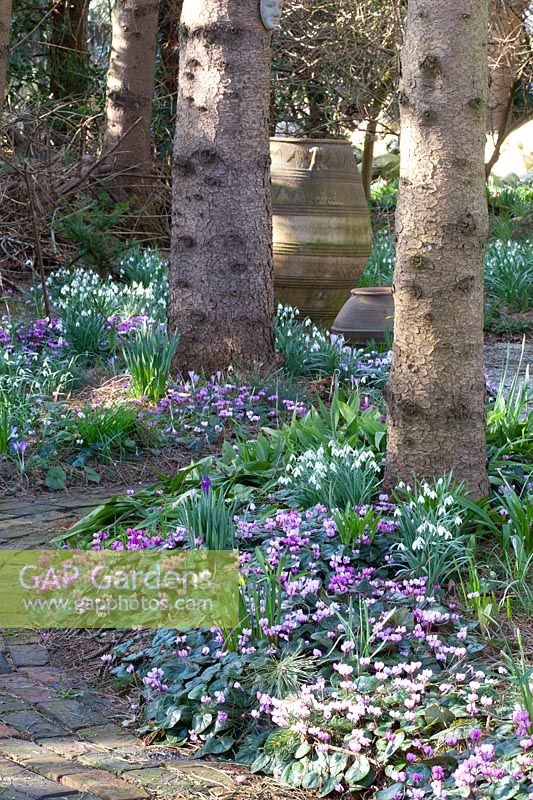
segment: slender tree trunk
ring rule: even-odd
[[[7,62],[8,58],[11,24],[12,0],[0,0],[0,125],[2,120],[2,115],[5,98],[6,86]]]
[[[107,79],[107,94],[104,145],[104,151],[117,146],[112,158],[106,160],[105,171],[113,173],[111,188],[115,196],[134,197],[143,205],[150,204],[153,178],[151,131],[152,101],[154,85],[155,55],[159,0],[116,0],[112,18],[112,38],[110,64]]]
[[[367,202],[371,201],[371,195],[372,172],[374,148],[376,136],[377,122],[377,118],[371,118],[367,123],[364,140],[361,168],[361,176]]]
[[[175,94],[177,90],[179,67],[179,29],[183,0],[163,0],[161,12],[161,23],[160,27],[162,31],[161,58],[163,69],[163,79],[166,89],[169,94]]]
[[[483,256],[488,227],[483,160],[487,112],[487,34],[488,0],[455,0],[449,3],[436,3],[432,0],[410,0],[407,15],[400,90],[401,120],[401,173],[396,228],[398,247],[394,278],[395,314],[393,365],[386,392],[389,420],[386,481],[391,486],[401,479],[428,478],[452,471],[457,481],[463,481],[475,497],[487,492],[485,429],[485,389],[483,369]]]
[[[88,53],[87,42],[87,20],[89,0],[53,0],[51,19],[52,23],[50,46],[50,90],[53,97],[59,101],[69,99],[75,96],[82,96],[88,87],[87,76]]]
[[[173,220],[171,253],[169,326],[182,334],[176,365],[182,370],[220,371],[232,363],[269,362],[273,355],[273,282],[268,124],[270,65],[270,34],[263,28],[259,15],[259,4],[254,0],[184,0],[181,22],[177,115],[173,178]]]
[[[508,107],[510,94],[511,99],[521,64],[519,41],[524,34],[523,14],[529,3],[524,0],[490,0],[489,52],[490,72],[489,113],[488,118],[489,130],[493,132],[504,133],[506,126],[512,124],[512,104]]]

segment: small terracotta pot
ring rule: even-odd
[[[386,331],[392,333],[393,329],[394,306],[393,295],[391,287],[369,287],[352,289],[351,296],[346,302],[336,317],[331,330],[337,334],[342,334],[347,341],[353,344],[364,344],[371,339],[380,342],[384,341]]]

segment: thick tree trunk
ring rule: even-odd
[[[2,115],[5,98],[6,88],[7,62],[8,58],[11,24],[12,0],[0,0],[0,125],[2,120]]]
[[[225,368],[231,363],[269,362],[273,355],[273,282],[268,122],[270,66],[270,34],[262,27],[257,0],[184,0],[181,22],[177,115],[173,179],[173,225],[172,230],[169,323],[182,334],[176,362],[180,370],[201,369],[211,372]]]
[[[155,55],[159,0],[116,0],[112,18],[112,38],[110,62],[107,80],[107,93],[104,150],[116,147],[112,157],[105,161],[105,171],[114,175],[110,186],[114,194],[137,198],[140,204],[150,204],[153,179],[151,132],[152,102],[154,83]]]
[[[483,160],[487,112],[487,32],[488,0],[455,0],[451,3],[436,3],[431,0],[410,0],[407,15],[400,90],[401,120],[401,170],[396,229],[398,246],[394,278],[395,314],[393,365],[386,392],[389,420],[386,481],[391,486],[401,479],[428,478],[452,471],[457,481],[463,481],[475,497],[487,492],[485,429],[485,389],[483,367],[483,256],[488,227]]]
[[[53,0],[51,19],[52,23],[50,46],[50,90],[53,97],[59,101],[69,99],[75,96],[82,96],[87,88],[87,65],[88,59],[87,36],[87,20],[89,0]]]

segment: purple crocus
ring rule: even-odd
[[[19,452],[19,453],[24,454],[26,450],[30,443],[26,440],[19,440],[14,442],[11,445],[14,451]]]
[[[203,476],[200,482],[200,486],[203,493],[207,495],[210,491],[212,483],[210,478],[206,475],[207,476]]]

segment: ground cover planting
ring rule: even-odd
[[[510,392],[488,393],[488,453],[493,491],[489,500],[476,505],[450,477],[383,490],[382,475],[386,429],[377,387],[371,384],[372,402],[339,386],[330,403],[317,403],[283,423],[224,443],[220,456],[207,456],[154,488],[105,503],[57,541],[61,546],[97,549],[239,548],[241,567],[240,625],[235,630],[159,631],[148,646],[134,636],[117,648],[105,665],[132,694],[141,732],[198,748],[197,755],[229,757],[291,785],[325,796],[365,791],[374,798],[473,797],[530,797],[533,791],[531,700],[527,651],[520,632],[531,574],[531,418],[525,385],[516,379]]]
[[[41,475],[50,490],[59,490],[81,473],[86,481],[99,482],[102,465],[172,449],[184,451],[183,467],[149,487],[115,497],[94,510],[55,541],[56,546],[98,550],[239,549],[241,578],[239,626],[232,630],[158,631],[150,644],[134,633],[105,658],[105,667],[121,689],[131,695],[136,726],[144,735],[193,748],[199,756],[232,758],[256,771],[323,797],[365,791],[378,800],[433,797],[533,797],[533,700],[529,683],[529,627],[523,622],[532,611],[531,415],[528,376],[504,375],[500,386],[487,384],[487,453],[492,496],[476,504],[452,476],[383,488],[387,417],[382,392],[391,366],[388,349],[348,347],[341,337],[324,332],[289,308],[279,308],[275,323],[277,366],[267,374],[235,369],[224,374],[173,376],[170,363],[180,337],[169,337],[163,325],[166,299],[165,265],[155,254],[135,252],[119,267],[116,278],[103,279],[93,272],[54,273],[47,286],[55,315],[37,318],[19,301],[2,321],[0,448],[4,460],[28,486]]]

